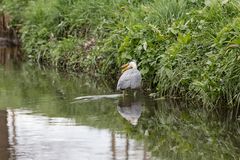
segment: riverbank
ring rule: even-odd
[[[2,2],[3,9],[8,11],[13,18],[12,26],[20,26],[21,39],[26,57],[35,62],[51,64],[60,68],[88,72],[96,72],[117,78],[120,65],[132,59],[137,60],[139,67],[143,76],[144,84],[144,88],[156,90],[157,96],[174,96],[195,99],[201,102],[206,106],[213,107],[226,106],[232,108],[237,108],[240,103],[240,86],[239,82],[240,76],[239,54],[240,48],[240,19],[239,2],[235,0],[222,1],[194,0],[178,0],[128,1],[118,0],[110,1],[106,0],[100,1],[96,0],[82,1],[69,1],[55,0],[47,2],[43,0],[31,1],[27,0],[14,2],[7,0]]]

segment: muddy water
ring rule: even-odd
[[[111,159],[129,159],[133,160],[160,159],[239,159],[240,148],[239,144],[240,140],[239,117],[234,111],[209,111],[194,103],[189,103],[178,101],[161,100],[157,101],[151,99],[140,94],[136,97],[129,96],[125,97],[96,99],[78,101],[74,100],[74,97],[96,95],[107,95],[117,93],[108,84],[104,79],[91,77],[79,74],[69,74],[25,63],[20,64],[16,64],[14,56],[15,50],[1,50],[0,83],[0,160],[14,159],[21,160],[77,160],[100,159],[104,160]],[[6,51],[8,54],[1,54]],[[5,57],[14,57],[8,59]]]

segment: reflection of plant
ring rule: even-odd
[[[47,2],[43,0],[31,1],[23,1],[26,3],[19,3],[22,13],[19,15],[11,10],[15,8],[13,3],[8,0],[3,2],[5,9],[9,9],[22,23],[21,30],[21,35],[26,55],[34,61],[48,63],[63,68],[85,71],[97,71],[101,73],[115,76],[120,65],[131,59],[137,59],[143,77],[145,88],[150,88],[155,90],[161,96],[179,96],[197,99],[203,102],[205,105],[213,107],[222,102],[232,107],[240,104],[239,87],[238,81],[239,77],[238,55],[240,42],[239,33],[239,9],[240,3],[236,0],[175,0],[127,1],[117,0],[111,1],[105,0],[73,1],[55,0]],[[94,43],[87,52],[83,47],[90,39],[94,39]]]
[[[187,104],[171,103],[164,101],[158,103],[158,107],[147,109],[148,113],[145,112],[139,123],[138,129],[148,131],[149,136],[145,139],[152,154],[163,159],[232,159],[237,159],[239,155],[237,146],[238,142],[234,143],[236,138],[237,140],[240,135],[236,131],[239,127],[237,123],[230,120],[227,120],[222,123],[218,120],[223,118],[218,116],[214,113],[209,113],[209,111],[202,109],[197,109],[191,104]],[[231,132],[236,133],[235,136],[229,136]]]

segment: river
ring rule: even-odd
[[[0,75],[0,154],[1,160],[85,160],[119,160],[176,159],[239,159],[240,155],[240,133],[239,116],[234,111],[212,110],[204,108],[197,103],[177,100],[172,101],[163,99],[155,100],[141,94],[136,97],[129,96],[116,98],[107,98],[84,100],[75,100],[74,97],[97,95],[109,95],[117,93],[103,78],[94,78],[85,74],[67,73],[24,62],[18,64],[18,49],[0,49]]]

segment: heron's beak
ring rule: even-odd
[[[122,70],[121,71],[122,73],[129,69],[129,63],[122,65],[121,68]]]

